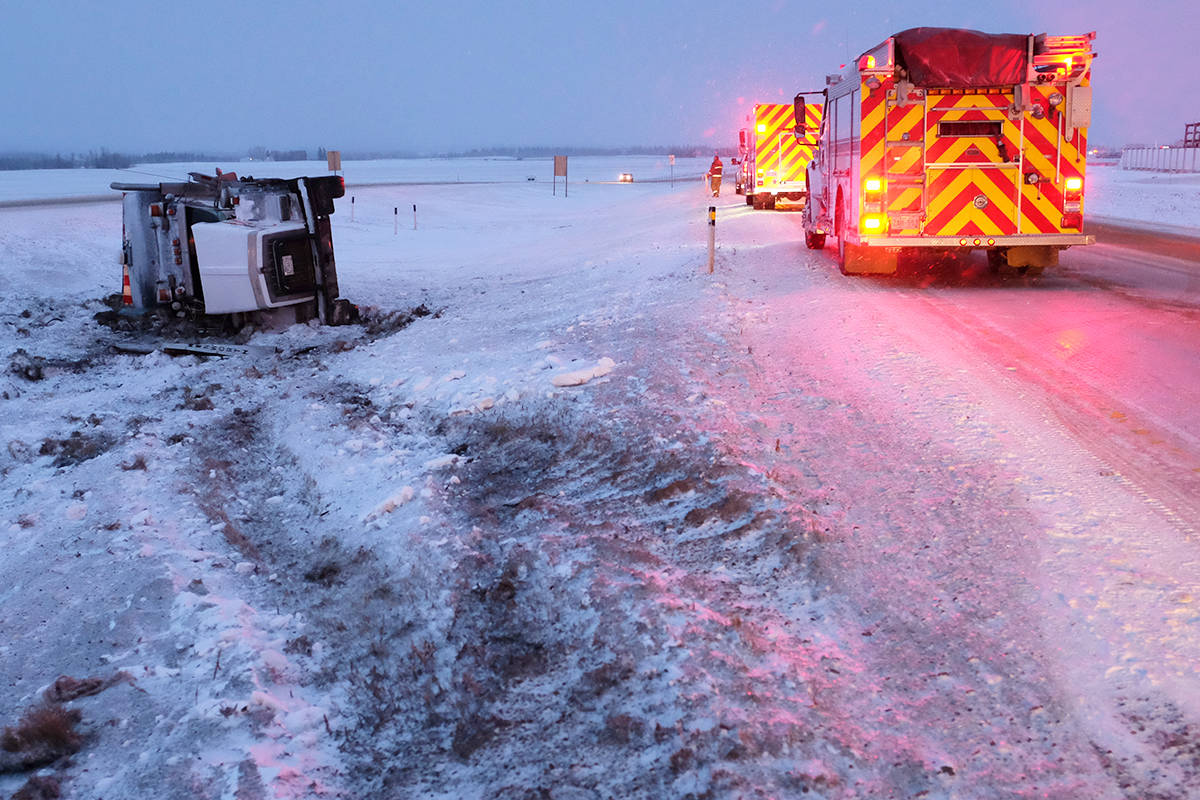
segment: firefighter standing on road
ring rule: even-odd
[[[709,170],[709,181],[713,197],[718,197],[722,178],[723,165],[717,153],[714,153],[714,158]]]

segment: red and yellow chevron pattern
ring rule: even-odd
[[[1049,102],[1052,94],[1066,92],[1063,84],[1031,87],[1024,113],[1012,120],[1008,113],[1014,102],[1014,93],[994,90],[973,93],[911,90],[907,98],[897,98],[897,87],[889,76],[875,88],[861,83],[862,111],[860,176],[883,178],[882,209],[868,209],[868,198],[859,191],[859,212],[881,210],[888,216],[890,236],[1008,236],[1022,234],[1078,233],[1083,199],[1072,205],[1063,189],[1069,179],[1084,179],[1086,130],[1066,131],[1063,113]]]
[[[795,121],[793,104],[756,104],[755,109],[753,133],[754,139],[754,172],[750,192],[775,190],[782,184],[791,184],[791,188],[803,188],[805,181],[805,171],[816,146],[822,111],[820,104],[810,103],[804,108],[808,133],[803,139],[794,135]]]

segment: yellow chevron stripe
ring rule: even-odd
[[[925,234],[940,235],[956,235],[968,224],[974,222],[987,235],[1000,235],[1002,230],[984,210],[975,208],[973,201],[976,194],[982,194],[1009,219],[1016,219],[1015,183],[1012,194],[1005,193],[988,178],[980,175],[978,169],[965,169],[947,187],[931,197],[926,218],[938,217],[944,210],[960,203],[962,207],[942,230],[926,230]]]
[[[894,159],[899,152],[899,160],[890,160],[888,166],[888,173],[901,174],[920,173],[919,166],[922,160],[922,149],[915,147],[893,148],[891,156]]]
[[[887,138],[892,141],[900,141],[905,133],[909,133],[909,140],[919,139],[923,134],[923,128],[920,124],[924,117],[923,106],[911,106],[904,109],[902,114],[896,113],[902,109],[893,108],[888,117],[888,125]]]
[[[1022,192],[1022,208],[1021,233],[1053,233],[1062,231],[1061,223],[1062,213],[1052,201],[1038,191],[1036,186],[1024,186]],[[1047,229],[1043,223],[1029,216],[1028,211],[1035,207],[1050,224],[1051,228]]]
[[[956,163],[973,145],[980,150],[981,156],[970,158],[974,161],[984,160],[997,163],[1000,159],[998,147],[993,139],[981,137],[962,137],[952,143],[947,150],[930,163]]]
[[[891,200],[888,204],[888,211],[902,211],[918,210],[922,195],[922,190],[918,187],[910,187],[902,190],[897,194],[893,195]]]

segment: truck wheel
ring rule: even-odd
[[[769,195],[766,199],[764,204],[765,208],[770,210],[774,210],[776,205],[776,197],[773,195]]]
[[[839,199],[839,203],[835,218],[835,234],[838,240],[836,260],[840,271],[844,276],[849,274],[846,270],[847,249],[845,227],[845,222],[844,205]]]
[[[762,195],[756,194],[752,198],[752,205],[755,210],[763,210],[765,205],[764,200]]]
[[[825,244],[826,235],[814,233],[806,230],[805,233],[805,243],[808,249],[815,250],[820,250],[824,248]]]
[[[1008,266],[1005,252],[999,248],[987,249],[987,256],[989,271],[993,274],[999,274]]]
[[[746,205],[753,205],[754,201],[754,196],[748,193],[745,197],[745,201]]]

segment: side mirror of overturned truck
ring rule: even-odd
[[[292,179],[245,179],[218,170],[215,177],[191,172],[189,182],[152,184],[111,183],[111,189],[123,192],[123,310],[133,313],[165,313],[181,318],[230,317],[236,327],[251,320],[280,326],[317,319],[326,324],[344,324],[357,319],[357,309],[339,295],[330,221],[335,199],[345,195],[342,176],[301,177]]]

